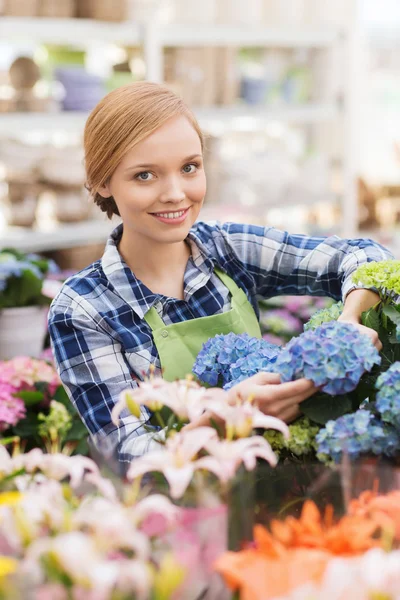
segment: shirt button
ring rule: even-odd
[[[161,330],[161,335],[163,338],[167,338],[169,334],[168,335],[168,331],[164,330],[162,332]]]

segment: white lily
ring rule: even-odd
[[[164,450],[151,452],[136,459],[132,462],[127,475],[128,479],[132,480],[144,474],[156,471],[162,472],[169,484],[172,498],[180,498],[184,493],[190,483],[194,473],[198,466],[199,461],[194,461],[198,453],[202,449],[212,440],[217,438],[217,433],[212,427],[200,427],[189,431],[182,431],[167,439]]]
[[[283,433],[285,438],[289,438],[289,428],[284,422],[277,418],[266,415],[259,410],[250,399],[243,402],[239,400],[234,404],[228,404],[225,398],[218,397],[204,400],[203,405],[205,408],[222,419],[225,423],[228,439],[249,437],[254,429],[260,428],[267,429],[275,429]]]
[[[261,458],[267,461],[273,466],[277,464],[277,459],[271,448],[270,444],[262,436],[254,436],[252,437],[239,439],[235,441],[212,439],[204,446],[210,456],[201,457],[197,462],[197,466],[208,470],[214,473],[221,481],[225,483],[231,480],[235,475],[239,466],[243,463],[247,470],[253,470],[256,465],[256,459]]]
[[[180,509],[171,502],[167,497],[160,494],[151,494],[138,502],[132,509],[133,518],[138,525],[145,520],[149,516],[157,514],[162,515],[166,520],[168,524],[172,524],[176,522],[180,513]]]
[[[183,421],[197,419],[203,412],[202,400],[209,392],[190,378],[173,382],[167,382],[161,378],[155,377],[155,378],[139,383],[139,387],[134,389],[125,390],[121,393],[119,401],[113,408],[111,417],[114,424],[118,425],[120,416],[124,409],[128,409],[132,414],[138,418],[140,417],[140,406],[145,406],[154,412],[160,410],[165,406],[169,408]]]
[[[97,589],[102,593],[107,590],[110,594],[117,580],[118,570],[116,562],[105,560],[99,552],[92,538],[81,532],[71,532],[51,538],[45,538],[39,539],[28,549],[27,558],[33,560],[41,561],[41,558],[49,554],[55,559],[60,567],[76,584],[88,589]]]

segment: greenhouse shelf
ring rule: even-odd
[[[328,121],[340,115],[341,109],[339,103],[310,103],[298,105],[284,105],[271,108],[263,106],[247,105],[201,107],[193,109],[202,126],[206,127],[215,124],[233,129],[237,128],[250,130],[260,125],[275,121],[304,124],[309,124]],[[79,132],[83,130],[88,113],[77,112],[33,113],[6,113],[0,114],[0,134],[12,136],[33,132],[53,132],[58,131]]]
[[[6,17],[2,16],[0,20],[0,39],[9,41],[16,40],[60,45],[65,44],[69,46],[84,47],[90,42],[117,43],[130,46],[139,45],[142,39],[141,28],[137,23],[128,21],[119,23],[104,22],[90,19],[70,19],[50,18]]]
[[[116,227],[117,223],[115,222],[95,220],[69,224],[61,224],[57,225],[52,229],[42,229],[32,230],[20,227],[6,227],[0,230],[0,248],[14,248],[24,252],[40,252],[88,245],[90,244],[105,243],[112,229]]]
[[[160,29],[160,41],[163,46],[203,46],[207,45],[218,46],[250,47],[261,46],[265,47],[306,48],[320,48],[329,47],[337,41],[343,33],[338,28],[316,29],[311,28],[267,27],[249,27],[222,25],[205,25],[195,26],[174,24],[165,26]]]

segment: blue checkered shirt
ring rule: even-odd
[[[114,450],[120,461],[127,461],[148,451],[154,446],[154,434],[148,431],[149,411],[142,406],[140,419],[123,411],[119,427],[111,423],[111,411],[123,389],[135,387],[148,371],[151,364],[160,372],[160,362],[150,329],[143,317],[154,306],[166,325],[225,312],[230,309],[230,293],[213,271],[216,265],[223,269],[244,291],[258,315],[257,299],[285,294],[327,296],[337,299],[344,298],[355,286],[351,280],[352,273],[363,263],[391,258],[390,252],[370,240],[345,240],[336,236],[321,238],[289,234],[273,228],[230,223],[220,224],[199,222],[194,225],[188,236],[191,253],[184,276],[184,301],[154,293],[135,277],[118,252],[118,245],[122,232],[122,224],[113,231],[108,241],[102,258],[66,281],[61,291],[52,304],[49,316],[49,330],[59,374],[71,400],[89,431],[96,446],[103,452]]]

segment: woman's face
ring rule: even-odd
[[[206,180],[204,170],[201,143],[197,133],[186,117],[178,116],[171,119],[128,152],[118,166],[107,185],[98,192],[105,197],[113,196],[124,224],[124,236],[132,234],[159,242],[172,243],[184,240],[197,218],[203,202],[206,191]]]

